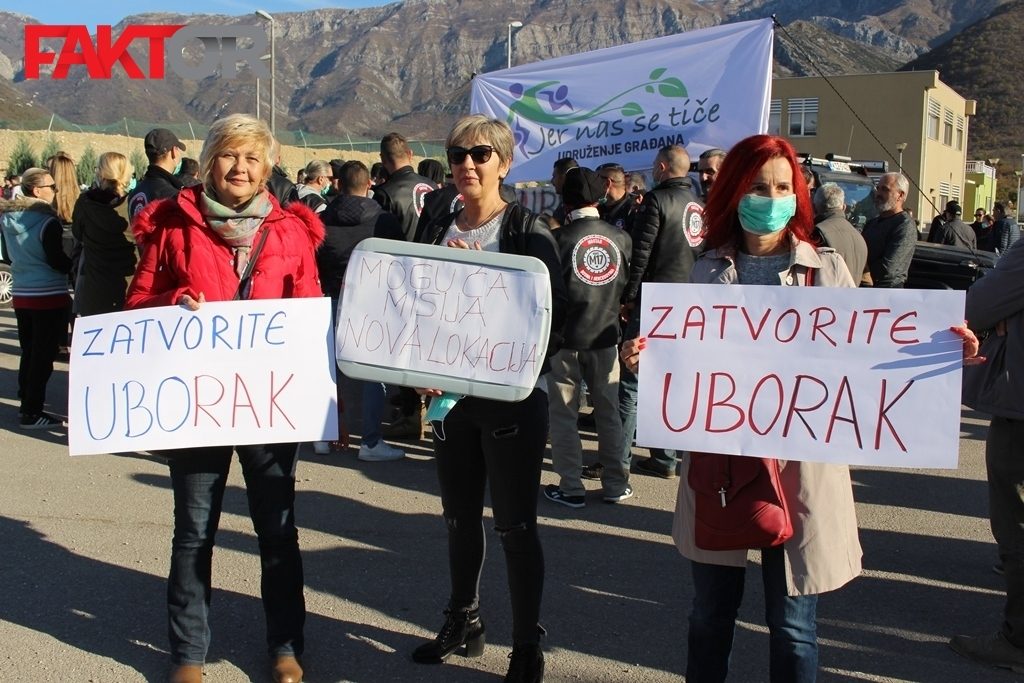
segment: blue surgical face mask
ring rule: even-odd
[[[130,192],[134,190],[137,184],[137,179],[133,176],[130,180],[128,186],[128,192]]]
[[[792,194],[777,198],[766,197],[753,194],[746,194],[740,201],[738,207],[738,214],[741,226],[745,231],[759,235],[767,235],[775,233],[785,228],[796,212],[796,195]]]
[[[172,173],[172,175],[176,175],[181,171],[182,165],[182,159],[179,159]]]

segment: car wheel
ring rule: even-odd
[[[13,297],[13,277],[9,265],[0,263],[0,309],[11,308]]]

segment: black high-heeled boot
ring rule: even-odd
[[[412,655],[414,662],[436,664],[442,662],[461,647],[465,646],[464,657],[478,657],[482,655],[485,644],[485,627],[479,616],[478,609],[466,610],[445,609],[446,619],[444,624],[435,639],[416,648]]]
[[[509,668],[503,683],[542,683],[545,663],[543,653],[538,643],[529,645],[514,645],[512,651],[509,655],[510,661]]]

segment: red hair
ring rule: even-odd
[[[706,229],[705,248],[711,249],[737,245],[741,242],[742,228],[738,218],[738,204],[742,197],[748,193],[755,177],[765,163],[776,158],[787,159],[792,170],[792,188],[797,200],[796,212],[783,231],[786,239],[792,236],[802,241],[811,242],[811,232],[813,228],[813,211],[806,181],[801,172],[794,148],[784,138],[768,135],[755,135],[743,139],[729,150],[720,167],[710,191],[704,215]]]

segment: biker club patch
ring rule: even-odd
[[[695,202],[689,202],[684,211],[684,233],[690,247],[695,248],[699,247],[704,239],[703,211],[703,207],[699,204]]]
[[[621,268],[621,254],[616,244],[610,239],[602,235],[592,234],[580,239],[574,247],[572,253],[573,272],[578,279],[589,286],[601,286],[614,281]]]

